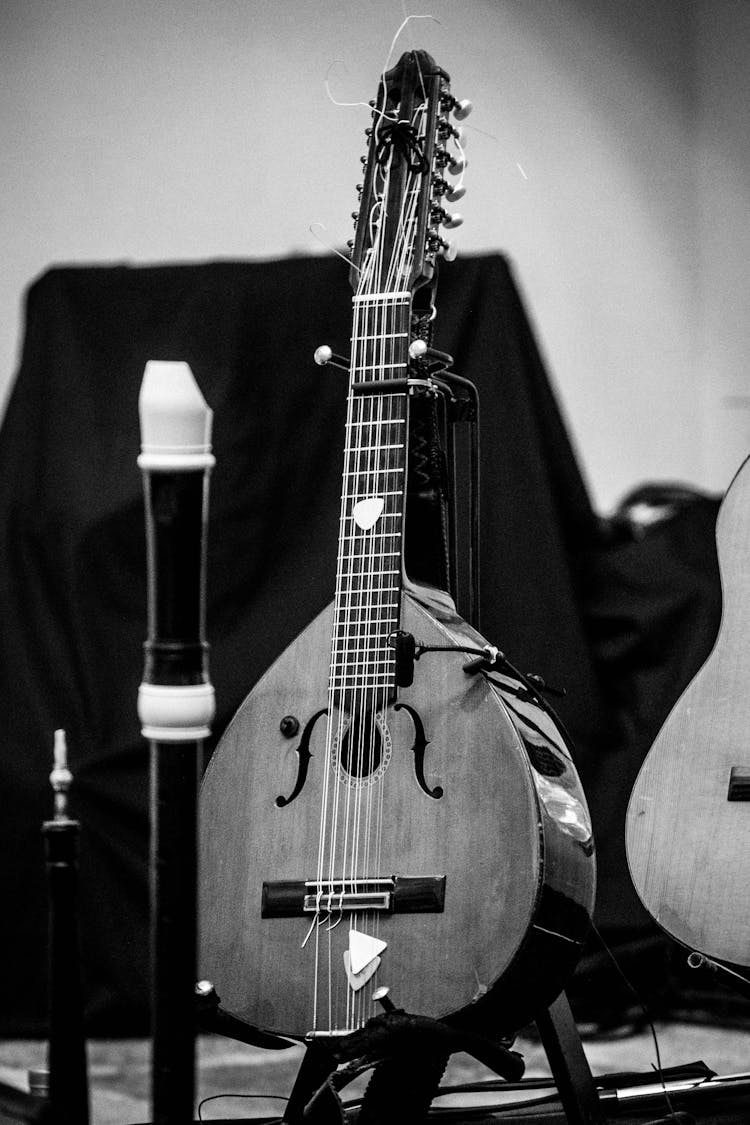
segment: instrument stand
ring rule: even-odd
[[[594,1081],[570,1007],[567,995],[563,992],[546,1010],[536,1016],[535,1021],[569,1125],[598,1125],[604,1121]]]
[[[466,1052],[505,1080],[516,1081],[523,1075],[523,1058],[503,1043],[431,1018],[411,1015],[386,1000],[383,1014],[371,1018],[364,1027],[339,1038],[312,1040],[303,1059],[283,1120],[288,1125],[329,1125],[346,1120],[344,1108],[337,1091],[366,1071],[372,1071],[357,1119],[363,1125],[376,1125],[386,1119],[393,1125],[415,1125],[426,1120],[450,1056],[456,1052]]]
[[[282,1120],[287,1125],[328,1125],[337,1118],[343,1121],[341,1104],[328,1081],[337,1065],[330,1049],[320,1041],[314,1041],[308,1044],[304,1055]],[[320,1092],[311,1111],[306,1116],[305,1109],[316,1091]]]
[[[360,1072],[375,1065],[368,1092],[394,1099],[393,1109],[387,1113],[392,1125],[419,1120],[418,1109],[423,1108],[425,1117],[449,1057],[454,1051],[465,1050],[507,1079],[521,1076],[513,1073],[514,1067],[523,1072],[520,1056],[491,1041],[460,1033],[439,1022],[394,1012],[392,1018],[411,1025],[406,1031],[416,1037],[413,1042],[402,1042],[403,1026],[392,1028],[397,1047],[392,1054],[382,1052],[381,1027],[372,1032],[373,1058],[360,1057],[338,1072],[339,1081],[335,1080],[336,1068],[341,1059],[339,1044],[317,1040],[308,1044],[283,1119],[285,1125],[326,1125],[345,1120],[344,1108],[337,1091]],[[564,992],[535,1020],[569,1125],[604,1125],[596,1089],[567,998]],[[422,1075],[425,1079],[423,1105],[402,1107],[405,1091],[411,1089]],[[358,1119],[370,1121],[366,1096]],[[426,1037],[426,1049],[420,1049],[420,1034]],[[378,1120],[383,1107],[378,1105],[373,1121]],[[367,1035],[367,1028],[351,1037]],[[374,1026],[389,1015],[371,1021]],[[346,1058],[351,1060],[353,1052],[347,1051]]]

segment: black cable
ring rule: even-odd
[[[656,1057],[656,1070],[661,1084],[669,1114],[680,1125],[684,1125],[684,1115],[678,1113],[674,1108],[666,1086],[657,1033],[652,1018],[644,1001],[635,987],[623,971],[612,951],[598,929],[592,922],[591,929],[618,974],[640,1008],[650,1031],[654,1046]]]

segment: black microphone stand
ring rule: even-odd
[[[215,461],[210,451],[211,414],[187,364],[150,361],[146,366],[140,396],[142,451],[137,463],[143,472],[148,560],[148,639],[145,645],[144,679],[139,691],[138,711],[144,737],[150,739],[151,789],[152,1096],[153,1125],[183,1125],[192,1120],[195,1097],[195,997],[197,933],[197,802],[203,744],[214,716],[214,694],[208,675],[205,633],[205,567],[209,472]]]

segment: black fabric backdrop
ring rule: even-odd
[[[82,822],[81,913],[89,1031],[121,1034],[146,1029],[148,995],[148,755],[135,712],[146,627],[145,557],[137,398],[147,359],[188,361],[213,412],[216,465],[211,484],[207,621],[218,710],[217,737],[260,673],[332,596],[346,387],[344,374],[313,365],[312,350],[323,341],[345,355],[351,329],[347,271],[337,258],[144,267],[52,268],[29,289],[22,363],[0,436],[0,532],[4,564],[0,573],[3,810],[0,876],[4,981],[0,1036],[42,1033],[46,1014],[46,899],[40,824],[51,812],[50,770],[53,730],[66,728],[75,783],[73,809]],[[592,508],[507,263],[500,255],[460,259],[445,269],[439,285],[435,345],[455,355],[455,371],[476,382],[481,398],[482,479],[481,560],[482,631],[517,663],[568,689],[558,707],[577,745],[577,762],[592,806],[600,853],[599,922],[606,928],[646,924],[625,872],[621,824],[633,775],[668,708],[708,650],[719,612],[712,533],[716,504],[712,499],[689,509],[682,544],[651,535],[639,543],[604,528]]]

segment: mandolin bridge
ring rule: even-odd
[[[261,913],[262,918],[300,917],[309,914],[325,913],[338,914],[364,911],[382,913],[442,913],[444,908],[446,877],[394,876],[385,878],[334,881],[290,880],[263,883]]]

